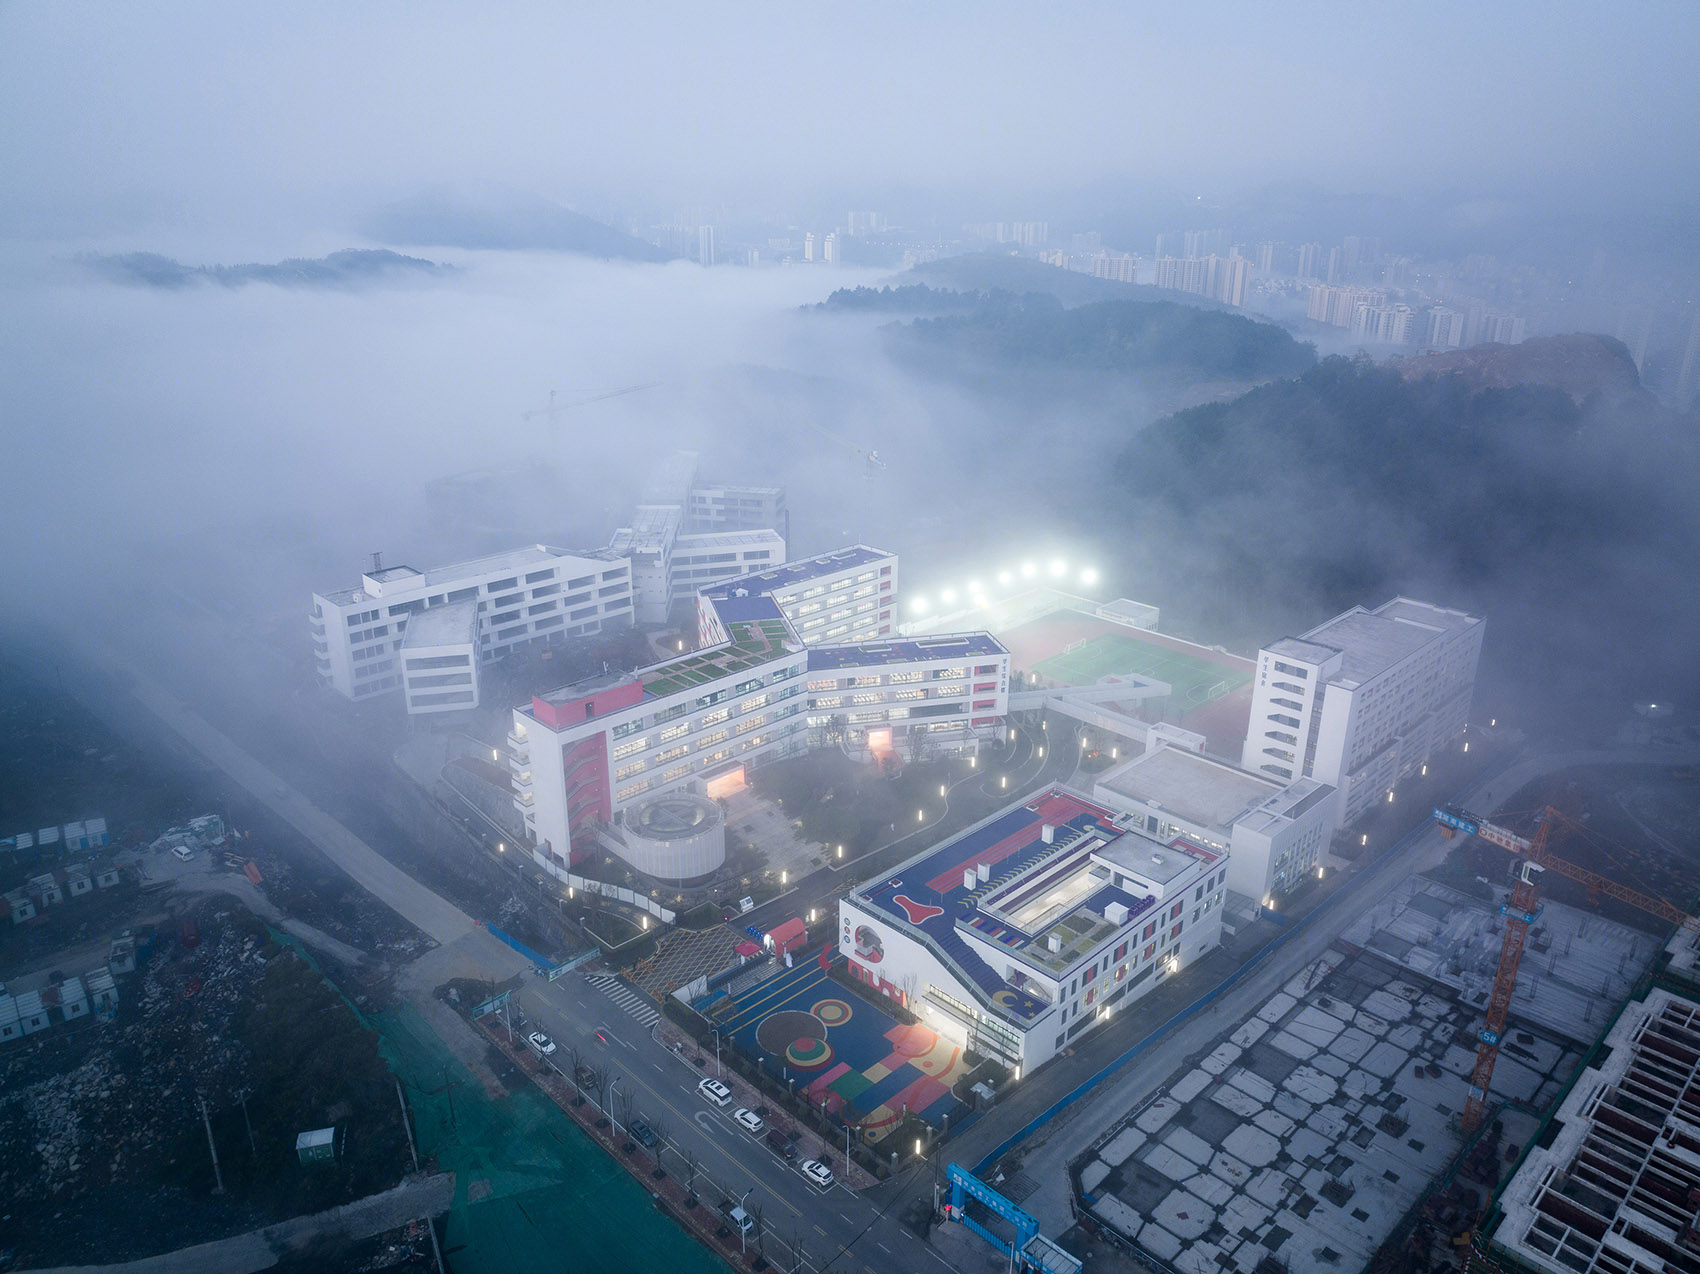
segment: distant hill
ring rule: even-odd
[[[1297,375],[1315,364],[1315,351],[1279,327],[1234,314],[1209,311],[1168,301],[1104,301],[1068,308],[1048,297],[1027,296],[998,303],[985,302],[969,314],[919,319],[887,329],[896,351],[910,361],[960,366],[967,359],[1007,370],[1050,366],[1122,373],[1147,370],[1250,381]]]
[[[450,273],[453,267],[383,249],[353,249],[335,252],[319,259],[290,259],[270,264],[256,263],[229,265],[187,265],[162,255],[144,252],[112,255],[94,255],[83,258],[86,263],[115,281],[165,289],[176,289],[208,283],[234,288],[257,282],[289,287],[349,287],[414,278],[427,278]]]
[[[805,310],[918,315],[932,315],[970,311],[989,301],[1020,299],[1007,294],[934,288],[922,283],[877,288],[861,287],[834,290],[825,301],[801,307]]]
[[[369,218],[363,230],[374,239],[406,246],[443,245],[474,249],[564,252],[606,259],[659,262],[671,259],[671,254],[609,225],[545,200],[523,197],[482,206],[448,196],[426,195],[386,206]]]
[[[1005,292],[1017,295],[1040,293],[1051,295],[1067,307],[1109,300],[1171,301],[1203,309],[1225,310],[1215,302],[1149,286],[1098,278],[1005,252],[989,251],[952,257],[918,265],[898,277],[898,281],[914,280],[939,288],[964,292]]]
[[[1517,345],[1491,343],[1464,349],[1391,359],[1389,364],[1408,381],[1459,374],[1472,389],[1507,388],[1519,385],[1544,385],[1561,389],[1579,402],[1596,392],[1610,396],[1638,394],[1643,390],[1634,360],[1622,342],[1602,335],[1580,333],[1531,338]]]
[[[1668,411],[1647,394],[1574,396],[1552,383],[1473,388],[1462,376],[1410,378],[1384,363],[1334,356],[1296,378],[1263,385],[1236,399],[1180,412],[1129,435],[1110,474],[1108,490],[1138,495],[1100,504],[1101,538],[1123,546],[1122,577],[1152,579],[1172,613],[1186,613],[1203,628],[1253,642],[1345,609],[1405,592],[1489,616],[1487,662],[1502,685],[1516,688],[1525,711],[1586,705],[1608,717],[1648,692],[1688,704],[1700,690],[1693,652],[1700,640],[1700,592],[1686,582],[1700,551],[1700,434],[1693,417]]]

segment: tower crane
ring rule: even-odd
[[[1549,805],[1543,812],[1531,839],[1457,808],[1435,808],[1433,815],[1444,836],[1475,835],[1524,859],[1509,902],[1499,908],[1507,923],[1497,972],[1482,1028],[1461,1125],[1467,1134],[1479,1127],[1486,1113],[1488,1087],[1496,1061],[1528,931],[1540,913],[1536,873],[1550,871],[1577,881],[1588,887],[1590,900],[1607,895],[1685,929],[1700,933],[1700,918],[1686,913],[1669,901],[1631,889],[1617,881],[1552,854],[1548,849],[1550,833],[1560,824],[1580,829],[1581,824]]]
[[[561,413],[597,402],[658,387],[664,382],[654,381],[636,385],[598,392],[570,401],[558,400],[556,391],[551,389],[547,406],[522,413],[521,419],[527,421],[540,417],[547,417],[551,423],[557,423]]]

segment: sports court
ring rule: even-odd
[[[796,1083],[797,1090],[860,1128],[863,1141],[875,1144],[896,1130],[907,1112],[913,1112],[935,1127],[948,1114],[955,1123],[967,1110],[950,1092],[956,1080],[970,1069],[960,1047],[922,1025],[906,1025],[831,979],[819,959],[808,959],[730,1000],[722,1000],[711,1018],[745,1050]]]
[[[1180,704],[1196,705],[1218,698],[1250,680],[1249,672],[1213,663],[1187,653],[1159,646],[1126,632],[1112,632],[1085,639],[1036,664],[1033,669],[1045,678],[1069,685],[1091,685],[1108,675],[1127,674],[1148,676],[1171,684],[1174,698]]]

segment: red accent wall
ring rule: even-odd
[[[641,681],[633,680],[588,694],[579,699],[557,704],[533,697],[533,715],[540,723],[558,729],[636,705],[644,697]]]

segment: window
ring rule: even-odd
[[[554,568],[549,568],[526,574],[525,579],[527,584],[533,584],[549,580],[554,577]]]
[[[491,582],[486,584],[485,589],[488,594],[494,594],[504,592],[515,588],[518,584],[518,576]]]
[[[1156,927],[1155,921],[1146,926],[1142,937],[1147,940],[1153,937]]]

